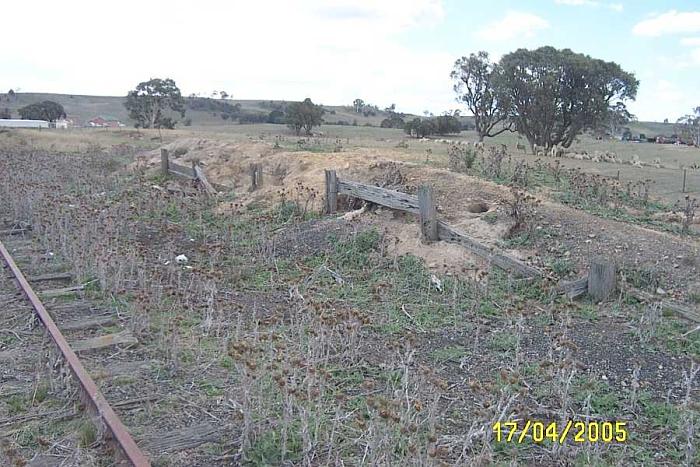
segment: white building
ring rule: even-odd
[[[49,128],[49,122],[42,120],[33,120],[11,119],[0,119],[0,127],[19,128]]]
[[[55,124],[55,128],[62,129],[66,129],[74,126],[72,120],[65,118],[57,120],[56,120]]]

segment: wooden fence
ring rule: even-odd
[[[330,214],[337,212],[338,195],[347,195],[397,210],[419,215],[422,237],[427,241],[444,241],[461,245],[472,253],[495,266],[519,276],[530,278],[540,278],[545,276],[539,269],[532,267],[496,248],[481,244],[438,218],[432,187],[420,186],[417,196],[353,181],[339,179],[335,170],[325,170],[326,188],[325,210]],[[585,294],[589,295],[596,301],[606,300],[618,289],[615,264],[607,259],[593,259],[589,274],[577,280],[561,284],[554,289],[554,293],[563,293],[573,299]],[[649,302],[653,301],[660,302],[663,310],[691,321],[700,322],[700,313],[687,307],[665,300],[661,300],[649,293],[635,288],[625,287],[624,292],[641,301]]]
[[[442,241],[460,245],[475,255],[495,266],[519,276],[529,278],[541,278],[545,276],[542,271],[523,262],[494,247],[483,245],[438,218],[436,205],[432,187],[424,185],[419,188],[417,196],[362,183],[338,178],[336,170],[325,170],[325,211],[330,214],[337,212],[338,195],[344,195],[360,199],[393,209],[418,215],[422,237],[427,241]],[[606,300],[616,289],[614,265],[608,261],[597,263],[593,261],[590,274],[574,281],[561,284],[554,289],[555,293],[565,294],[572,299],[587,293],[597,300]],[[163,173],[201,182],[208,195],[215,195],[218,191],[207,179],[201,168],[194,161],[191,168],[170,161],[167,149],[161,149],[161,168]],[[700,322],[700,313],[684,306],[667,301],[661,301],[664,310],[695,322]],[[251,186],[249,191],[253,191],[261,187],[263,182],[262,164],[256,163],[250,166]],[[634,288],[626,287],[625,292],[642,301],[660,301],[651,294]]]
[[[642,302],[651,303],[659,303],[663,311],[693,322],[700,323],[700,313],[692,308],[673,302],[664,297],[647,292],[628,285],[620,286],[615,282],[616,275],[614,271],[601,274],[601,266],[594,261],[591,265],[589,274],[573,281],[560,283],[554,290],[555,293],[564,294],[571,299],[577,298],[587,293],[595,300],[604,300],[610,296],[619,289],[624,293]],[[611,267],[611,262],[604,262],[606,269]],[[601,289],[607,292],[603,294],[598,292],[601,288],[599,284],[604,284]],[[604,275],[605,279],[600,281]]]
[[[168,150],[161,148],[161,170],[164,175],[173,175],[182,178],[198,181],[202,186],[207,194],[211,196],[216,195],[218,191],[208,180],[200,166],[193,162],[191,167],[187,167],[176,163],[169,160],[169,155]]]
[[[427,241],[444,241],[461,245],[474,254],[502,269],[524,277],[544,277],[541,271],[518,260],[495,248],[480,244],[455,228],[437,218],[437,211],[432,186],[423,186],[418,189],[418,196],[352,181],[339,179],[335,170],[326,170],[325,174],[326,184],[326,213],[333,213],[337,211],[337,195],[345,195],[361,199],[393,209],[418,215],[423,238]]]

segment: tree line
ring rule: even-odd
[[[315,104],[308,98],[301,102],[294,102],[280,106],[273,105],[273,109],[267,114],[242,111],[240,103],[232,104],[225,99],[231,96],[227,93],[218,100],[191,95],[186,100],[173,80],[154,78],[137,85],[135,89],[129,92],[124,104],[137,128],[173,129],[177,121],[177,115],[184,119],[187,109],[210,112],[214,115],[220,115],[223,120],[238,119],[239,123],[285,123],[299,135],[303,130],[306,134],[311,134],[312,128],[322,123],[323,107]],[[185,120],[185,124],[191,124],[191,120]]]
[[[62,105],[53,101],[47,100],[30,104],[20,108],[17,111],[21,119],[30,120],[42,120],[50,122],[55,122],[60,119],[66,117],[66,113]],[[0,109],[0,119],[12,119],[12,114],[8,107]]]

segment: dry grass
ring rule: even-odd
[[[222,214],[213,199],[166,189],[163,178],[122,169],[131,156],[113,156],[106,151],[70,154],[13,148],[0,157],[0,168],[7,176],[0,182],[3,216],[32,223],[48,249],[67,259],[81,277],[98,279],[99,289],[92,292],[125,310],[148,355],[160,362],[155,378],[126,384],[153,384],[157,391],[187,399],[190,404],[164,405],[141,420],[140,429],[201,417],[235,425],[235,435],[211,448],[174,461],[182,465],[211,465],[221,458],[233,463],[316,465],[431,465],[615,463],[619,464],[697,462],[695,369],[690,364],[700,353],[697,333],[686,334],[686,326],[650,312],[640,321],[641,306],[625,299],[609,304],[571,303],[549,297],[547,283],[527,283],[492,271],[478,283],[456,275],[440,277],[441,287],[437,289],[426,266],[414,256],[391,254],[383,232],[363,227],[319,219],[320,196],[303,186],[287,191],[271,205],[252,205]],[[628,420],[635,435],[627,445],[577,444],[496,444],[491,428],[495,421],[536,419],[561,422],[567,419]],[[41,136],[26,142],[50,147],[52,139]],[[178,266],[173,258],[184,252],[190,261]],[[88,135],[77,133],[73,136],[97,144]]]

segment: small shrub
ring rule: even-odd
[[[448,148],[448,165],[450,170],[461,173],[467,173],[473,166],[476,156],[476,152],[465,145],[455,144],[451,144]]]
[[[486,222],[487,223],[492,225],[496,223],[498,219],[498,216],[496,212],[488,212],[482,216],[482,220]]]
[[[176,157],[182,156],[188,153],[188,149],[183,147],[178,147],[180,148],[176,148],[172,153],[172,157]]]
[[[97,439],[97,433],[95,427],[92,423],[88,422],[83,422],[80,426],[78,431],[79,439],[79,443],[81,447],[88,447],[95,443]]]
[[[556,273],[558,276],[563,277],[568,276],[572,272],[574,268],[573,263],[568,259],[560,258],[555,260],[551,263],[551,267],[552,271]]]

